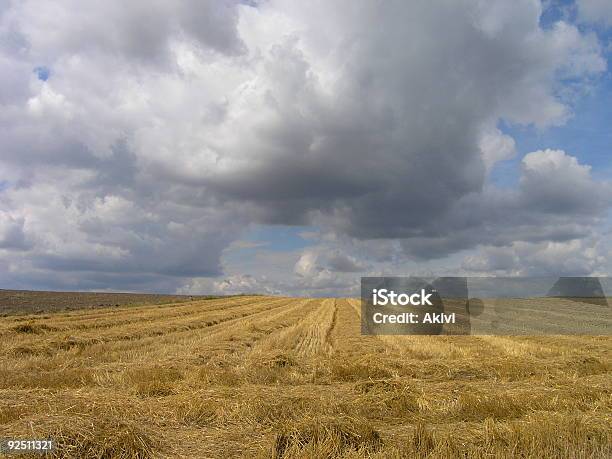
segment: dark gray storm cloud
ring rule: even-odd
[[[29,246],[24,233],[24,218],[19,218],[5,217],[0,222],[0,249],[13,250],[26,250]]]
[[[355,273],[362,272],[367,268],[352,257],[342,253],[336,252],[330,256],[328,262],[329,268],[333,271],[351,273]]]
[[[450,253],[480,245],[507,246],[516,241],[533,242],[553,241],[564,242],[587,237],[591,235],[595,226],[605,219],[612,197],[612,188],[610,183],[596,181],[591,177],[590,167],[579,164],[576,159],[559,150],[546,150],[527,154],[521,162],[522,172],[518,189],[510,191],[489,187],[481,193],[469,194],[459,199],[452,211],[438,219],[429,220],[429,227],[425,234],[402,240],[402,246],[406,252],[421,258],[442,257]]]
[[[120,2],[11,2],[0,10],[0,179],[0,274],[5,284],[68,288],[104,288],[173,290],[223,272],[223,252],[252,224],[312,225],[339,239],[369,246],[362,259],[329,243],[329,254],[301,257],[295,272],[300,289],[315,288],[324,293],[349,286],[339,275],[354,275],[370,268],[368,257],[376,263],[400,256],[436,258],[484,245],[491,249],[591,239],[609,204],[610,186],[594,180],[587,166],[577,162],[570,152],[540,150],[523,158],[520,183],[512,190],[497,190],[488,177],[495,162],[513,157],[514,141],[496,128],[500,120],[543,128],[564,123],[572,111],[560,88],[566,80],[575,85],[598,76],[607,68],[596,38],[563,21],[544,29],[539,22],[541,4],[536,0],[506,1],[376,2],[333,2],[265,1],[253,6],[240,1],[154,1]],[[261,288],[258,278],[241,273],[222,289]],[[502,259],[520,265],[522,255],[492,254],[475,265],[497,267]],[[44,79],[36,69],[47,68]]]

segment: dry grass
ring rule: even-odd
[[[306,457],[329,458],[339,457],[351,452],[367,455],[382,449],[383,443],[379,433],[365,419],[343,418],[345,417],[324,418],[316,417],[283,428],[282,432],[276,434],[273,446],[268,455],[274,458],[299,458]]]
[[[377,337],[360,335],[358,302],[353,300],[240,297],[186,302],[163,306],[151,305],[51,313],[45,316],[8,316],[0,319],[0,437],[53,438],[58,446],[54,457],[86,458],[207,457],[345,458],[554,457],[594,458],[612,456],[612,416],[611,341],[609,337],[565,336],[533,337],[415,336]]]

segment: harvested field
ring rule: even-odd
[[[0,289],[0,315],[37,313],[52,312],[64,310],[76,310],[86,308],[112,307],[132,305],[149,305],[175,303],[197,299],[206,299],[217,298],[213,296],[199,296],[152,294],[81,292],[63,292],[43,291],[9,290]]]
[[[200,457],[323,458],[571,457],[582,458],[609,457],[612,453],[612,417],[611,338],[582,336],[512,337],[442,336],[360,336],[358,300],[244,296],[205,300],[197,299],[169,304],[106,308],[0,317],[0,438],[53,438],[59,446],[53,457],[88,458]]]

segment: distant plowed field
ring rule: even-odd
[[[199,296],[151,294],[117,293],[93,292],[65,292],[43,291],[11,290],[0,289],[0,316],[10,314],[38,313],[89,308],[112,307],[132,305],[149,305],[175,303],[198,299],[209,299],[215,297],[207,296]]]
[[[245,296],[170,304],[109,308],[0,318],[0,438],[51,438],[58,444],[54,456],[77,458],[211,457],[342,458],[459,457],[610,457],[612,453],[612,417],[611,338],[591,337],[360,336],[358,299],[306,299]]]

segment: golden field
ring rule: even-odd
[[[607,337],[569,336],[533,337],[453,336],[360,336],[359,300],[245,296],[157,305],[108,308],[0,318],[0,438],[52,438],[56,443],[55,457],[85,458],[206,457],[317,458],[490,457],[610,457],[612,453],[612,416],[611,339]]]

